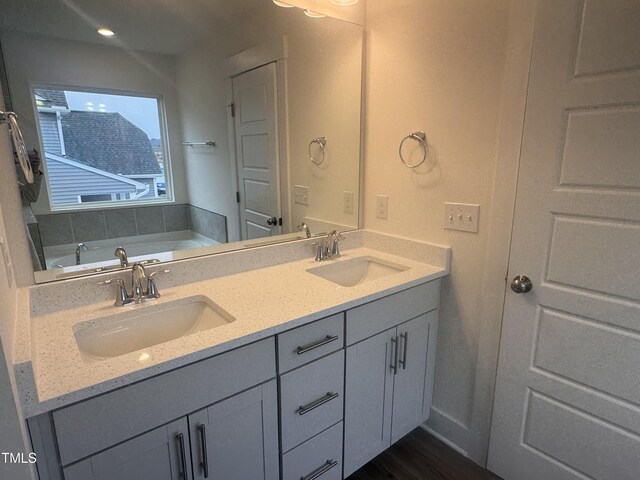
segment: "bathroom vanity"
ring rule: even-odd
[[[359,230],[346,235],[342,256],[319,263],[307,255],[313,250],[307,243],[265,247],[272,256],[286,255],[290,260],[262,268],[250,269],[164,289],[160,299],[141,305],[114,307],[112,301],[91,302],[68,309],[30,305],[30,341],[22,355],[31,359],[15,367],[42,480],[135,479],[338,479],[345,478],[429,418],[433,386],[441,277],[448,273],[449,249]],[[157,321],[157,331],[181,316],[193,318],[193,331],[173,331],[174,339],[156,338],[144,328],[145,322]],[[31,302],[54,292],[51,284],[48,292],[31,293]],[[258,250],[228,255],[257,255]],[[390,244],[396,246],[397,255],[388,253]]]

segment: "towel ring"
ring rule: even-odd
[[[0,125],[4,123],[8,124],[10,134],[13,141],[14,147],[17,153],[19,163],[24,175],[25,179],[28,184],[32,184],[34,181],[34,176],[29,159],[27,149],[20,129],[18,123],[18,116],[13,112],[4,112],[0,111]]]
[[[401,161],[406,167],[411,168],[415,168],[423,164],[426,160],[428,153],[428,146],[425,132],[421,131],[411,133],[411,134],[405,137],[400,144],[399,149],[399,156]],[[424,152],[422,160],[418,163],[413,165],[406,162],[402,154],[402,149],[405,142],[410,139],[414,140],[420,143],[422,147]]]
[[[308,147],[308,152],[310,160],[314,164],[319,166],[324,162],[325,154],[325,147],[327,142],[326,137],[317,137],[312,139]],[[313,144],[318,144],[320,148],[321,156],[320,161],[315,160],[311,151]]]

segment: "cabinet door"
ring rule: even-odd
[[[425,394],[430,394],[431,384],[429,373],[431,369],[427,368],[430,344],[435,339],[429,338],[436,335],[435,328],[436,312],[430,312],[398,326],[397,330],[399,351],[399,365],[397,374],[394,380],[394,392],[391,443],[395,442],[425,421],[429,415],[429,410],[425,411],[426,406],[430,407],[430,402],[425,402]]]
[[[396,348],[395,335],[397,329],[393,328],[349,347],[346,354],[345,413],[344,477],[346,477],[390,446],[392,403],[394,375],[391,366],[394,362]]]
[[[276,379],[222,401],[189,416],[189,426],[191,433],[192,457],[195,480],[208,478],[214,480],[278,480],[279,473],[277,407]]]
[[[64,468],[64,474],[65,480],[186,480],[191,478],[191,464],[189,454],[189,436],[187,419],[184,417],[176,421],[146,433]]]

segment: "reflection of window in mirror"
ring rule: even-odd
[[[45,175],[52,210],[62,210],[143,204],[170,201],[172,197],[169,178],[170,160],[164,137],[164,125],[162,102],[161,98],[148,96],[68,88],[38,86],[31,89],[38,114],[39,133],[44,155]]]

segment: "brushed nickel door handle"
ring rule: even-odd
[[[530,279],[525,275],[518,275],[514,277],[510,285],[512,291],[519,294],[528,292],[532,289],[533,285]]]

